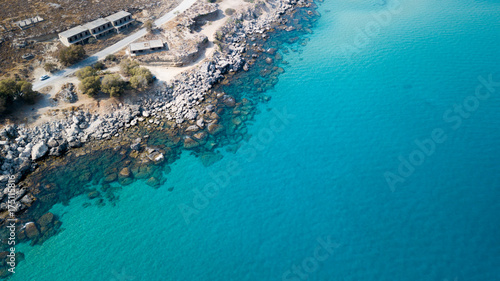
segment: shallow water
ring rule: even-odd
[[[224,158],[208,168],[187,152],[173,164],[166,184],[155,190],[139,181],[123,188],[115,205],[81,207],[88,199],[80,197],[73,199],[68,206],[56,205],[52,211],[60,216],[64,230],[40,246],[21,245],[27,260],[20,263],[12,280],[278,280],[408,280],[496,280],[500,278],[499,160],[500,156],[500,136],[497,131],[500,121],[498,90],[472,108],[466,118],[454,113],[443,116],[456,105],[471,102],[480,78],[493,74],[500,80],[499,16],[500,4],[494,1],[400,1],[400,5],[392,1],[327,1],[320,5],[321,16],[307,46],[283,56],[290,62],[275,89],[267,93],[273,97],[269,103],[260,105],[260,112],[248,131],[253,137],[234,154],[223,150]],[[408,159],[410,155],[424,156],[412,173],[391,187],[386,181],[385,172],[398,174],[399,158]],[[429,155],[418,154],[416,142],[432,138],[434,129],[441,129],[444,135]],[[317,247],[329,239],[333,247],[313,258]],[[373,24],[392,8],[388,20]]]

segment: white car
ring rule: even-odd
[[[42,81],[46,80],[50,78],[50,76],[46,75],[44,75],[40,77],[41,82]]]

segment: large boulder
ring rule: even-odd
[[[58,141],[54,138],[50,138],[48,142],[47,143],[48,146],[52,148],[55,147],[57,147],[59,145]]]
[[[234,98],[233,97],[228,95],[224,95],[222,100],[224,104],[228,107],[234,107],[236,103]]]
[[[50,225],[54,220],[54,214],[49,212],[48,212],[38,219],[37,223],[42,227],[46,227]]]
[[[201,132],[194,134],[193,137],[198,140],[202,140],[206,138],[207,134],[206,132]]]
[[[141,143],[141,138],[136,138],[138,139],[135,139],[133,143],[132,143],[130,147],[132,150],[139,151],[141,148],[140,141]]]
[[[146,184],[152,187],[157,188],[161,185],[161,184],[160,180],[155,177],[150,177],[146,182]]]
[[[36,160],[42,158],[48,152],[48,148],[45,142],[39,142],[33,146],[31,153],[31,156],[32,160]]]
[[[224,128],[223,126],[216,123],[210,123],[208,126],[208,132],[213,135],[215,135],[221,132]]]
[[[131,173],[129,168],[127,167],[124,168],[120,171],[119,176],[123,178],[127,178],[131,176]]]
[[[199,143],[194,140],[190,137],[186,137],[184,140],[184,148],[189,149],[194,148],[200,145]]]
[[[41,234],[40,233],[34,222],[28,222],[25,226],[25,230],[26,236],[30,239],[32,239],[37,237]]]

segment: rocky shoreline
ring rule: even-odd
[[[61,224],[55,215],[48,212],[55,202],[68,202],[72,197],[86,193],[90,199],[96,199],[103,204],[105,198],[111,202],[117,199],[116,192],[118,188],[110,183],[116,182],[123,186],[129,184],[135,179],[144,179],[149,186],[158,187],[164,182],[165,166],[178,159],[181,149],[187,149],[198,155],[203,163],[207,166],[221,158],[213,151],[213,147],[239,143],[245,136],[246,130],[244,123],[255,115],[255,101],[218,91],[214,89],[227,83],[232,76],[248,71],[260,60],[270,67],[260,70],[261,79],[256,79],[252,82],[260,93],[271,87],[277,82],[277,76],[284,70],[273,64],[282,60],[274,48],[263,49],[261,44],[269,38],[268,32],[280,30],[287,32],[295,30],[300,19],[295,19],[293,15],[297,7],[304,8],[304,18],[318,16],[312,0],[273,0],[253,6],[245,12],[234,15],[224,27],[219,38],[221,49],[200,66],[182,74],[172,83],[154,91],[142,98],[138,104],[121,106],[114,111],[103,115],[95,115],[88,112],[79,111],[66,113],[66,120],[54,121],[32,128],[21,125],[7,127],[0,131],[0,184],[5,187],[10,177],[18,184],[15,211],[18,222],[18,241],[29,241],[33,244],[41,243],[56,233]],[[79,178],[68,188],[63,189],[55,183],[57,178],[64,177],[72,165],[76,168],[88,166],[88,170],[78,170]],[[0,194],[0,233],[5,237],[5,225],[8,212],[7,198],[8,188]],[[101,191],[83,188],[82,183],[102,184]],[[92,162],[107,168],[103,171],[92,168]],[[0,277],[9,273],[0,268]],[[305,32],[309,32],[307,27],[301,27]],[[55,175],[45,178],[49,172]],[[291,38],[290,43],[297,39]]]

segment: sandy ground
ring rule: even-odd
[[[13,120],[22,121],[30,126],[36,126],[48,121],[53,120],[59,116],[61,110],[68,109],[72,107],[82,107],[92,112],[105,112],[107,108],[119,106],[120,101],[116,99],[103,96],[92,98],[78,93],[78,101],[74,103],[66,103],[62,102],[56,103],[52,100],[65,83],[72,83],[78,86],[79,82],[77,78],[73,76],[60,79],[49,87],[41,90],[43,94],[39,101],[35,105],[22,107],[16,113],[11,116]],[[179,74],[196,66],[212,56],[216,47],[213,42],[217,30],[225,24],[228,18],[223,11],[229,8],[240,10],[247,7],[250,3],[240,0],[224,0],[219,3],[219,7],[221,16],[216,20],[208,23],[203,26],[199,32],[207,36],[210,42],[204,52],[195,61],[188,65],[180,67],[146,66],[156,76],[159,81],[170,82]],[[44,71],[42,67],[37,67],[34,72],[34,77],[39,77],[45,74],[51,75]],[[107,71],[118,72],[119,68],[117,66],[107,69]]]

